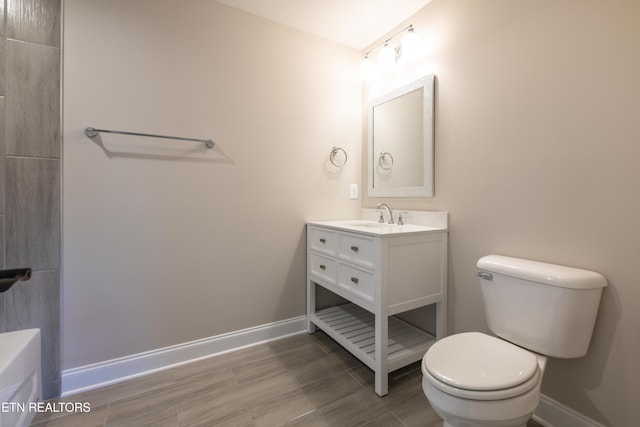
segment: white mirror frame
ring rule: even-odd
[[[368,106],[368,196],[373,197],[434,197],[434,75],[431,74],[417,80],[392,91],[371,101]],[[422,186],[408,187],[374,188],[374,178],[376,159],[374,150],[373,123],[373,114],[375,106],[382,104],[417,89],[423,87],[423,128],[424,178]]]

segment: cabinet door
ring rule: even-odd
[[[341,233],[339,236],[339,244],[338,255],[341,259],[372,269],[376,268],[376,260],[378,259],[375,241],[374,238],[348,233]]]
[[[316,251],[335,256],[337,254],[338,242],[338,238],[336,233],[327,229],[313,227],[309,227],[308,231],[309,235],[308,242],[310,249]]]
[[[373,273],[365,270],[341,263],[338,268],[338,286],[345,291],[356,298],[370,304],[374,303],[375,287]]]
[[[336,262],[334,259],[312,252],[311,251],[309,260],[310,264],[310,271],[311,275],[320,279],[330,284],[335,284],[337,271]]]

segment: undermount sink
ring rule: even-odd
[[[358,219],[354,220],[341,220],[314,222],[316,224],[334,228],[378,235],[399,234],[424,232],[428,232],[437,230],[441,230],[441,228],[430,227],[411,224],[406,224],[402,225],[383,223],[367,220]]]

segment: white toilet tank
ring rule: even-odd
[[[607,285],[607,281],[601,274],[591,271],[522,259],[496,255],[490,255],[480,258],[477,264],[488,325],[492,332],[510,342],[547,356],[562,358],[576,358],[586,355],[589,346],[603,288]]]

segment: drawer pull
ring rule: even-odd
[[[319,267],[321,268],[319,269],[326,270],[326,265],[320,265]]]
[[[322,244],[326,243],[326,239],[322,238],[320,239],[319,239]]]
[[[359,251],[359,247],[357,246],[351,246],[350,248],[353,252],[357,252]]]
[[[359,283],[359,279],[356,277],[351,277],[350,281],[351,279],[351,283],[352,282],[357,285]]]

